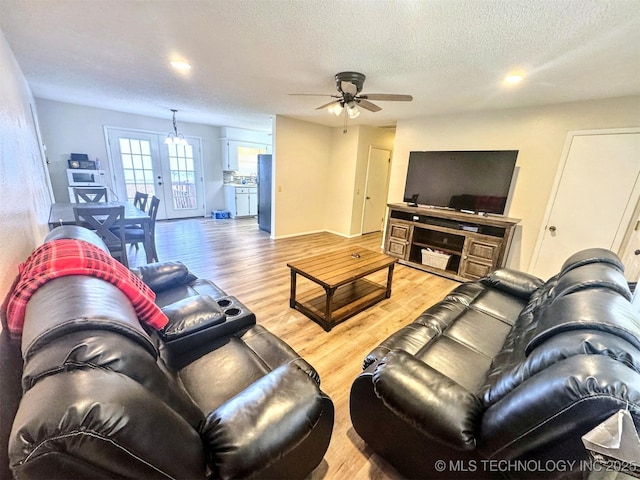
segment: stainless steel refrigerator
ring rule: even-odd
[[[271,206],[272,186],[272,154],[260,154],[258,157],[258,219],[259,229],[271,233],[271,218],[272,210]]]

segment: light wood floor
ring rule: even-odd
[[[442,298],[459,283],[398,264],[395,268],[391,298],[384,300],[340,324],[328,332],[299,312],[289,307],[290,272],[286,265],[288,261],[352,245],[379,251],[382,243],[381,232],[350,239],[327,233],[321,233],[276,240],[270,239],[268,234],[259,230],[255,219],[218,220],[208,219],[183,220],[158,222],[156,227],[157,249],[160,260],[181,260],[195,275],[212,280],[229,294],[236,297],[256,314],[258,322],[285,341],[314,367],[320,375],[322,390],[332,398],[336,412],[332,439],[323,461],[310,475],[309,480],[358,479],[401,479],[393,468],[371,452],[353,429],[349,414],[349,393],[352,382],[361,370],[361,365],[366,354],[397,329],[411,322],[425,309]],[[144,264],[144,251],[141,247],[139,252],[130,249],[130,266]],[[371,276],[382,284],[386,279],[386,270]],[[305,288],[299,276],[299,288]]]

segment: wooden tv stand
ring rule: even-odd
[[[520,220],[497,215],[477,215],[441,208],[422,206],[414,207],[403,204],[388,204],[389,213],[385,237],[385,253],[398,258],[400,263],[460,281],[475,280],[504,265],[508,254],[516,225]],[[444,268],[423,264],[422,250],[428,248],[451,256]]]

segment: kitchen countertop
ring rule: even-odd
[[[242,188],[255,188],[259,185],[255,184],[245,184],[231,183],[227,183],[223,185],[226,186],[228,186]]]

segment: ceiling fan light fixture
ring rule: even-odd
[[[340,116],[341,115],[343,110],[343,106],[339,103],[336,103],[328,107],[328,111],[336,116]]]
[[[350,102],[347,107],[347,113],[350,119],[354,119],[360,115],[360,111],[358,107],[355,103],[356,102]]]
[[[176,118],[175,117],[177,110],[171,109],[173,116],[173,132],[169,132],[165,139],[164,143],[168,145],[185,145],[189,144],[183,135],[184,134],[178,133],[177,128]]]

